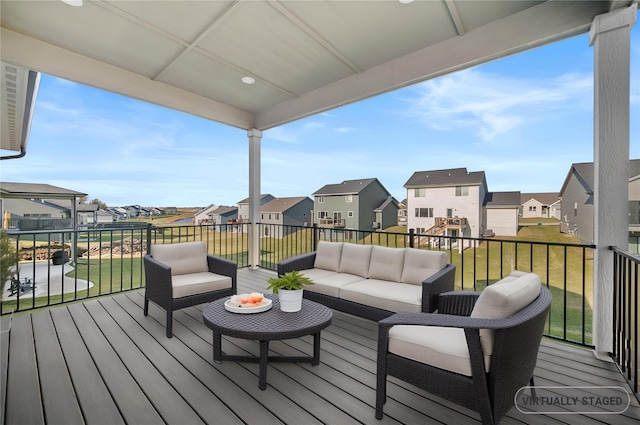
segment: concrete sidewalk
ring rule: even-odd
[[[28,278],[35,282],[36,287],[35,291],[29,290],[20,293],[20,299],[34,297],[34,292],[36,297],[51,295],[59,295],[63,293],[68,293],[76,291],[82,291],[92,287],[93,283],[85,280],[64,276],[74,269],[70,262],[63,265],[54,265],[49,261],[34,262],[19,265],[19,275],[20,279]],[[9,300],[16,299],[19,294],[10,295],[10,282],[7,282],[4,287],[3,300]]]

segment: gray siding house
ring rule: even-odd
[[[261,236],[266,237],[282,238],[299,230],[299,226],[310,225],[313,217],[313,202],[310,198],[306,197],[295,197],[275,198],[261,206]]]
[[[385,201],[389,200],[392,196],[376,177],[367,179],[347,180],[337,184],[327,184],[313,194],[314,201],[315,220],[319,227],[350,230],[375,230],[374,222],[381,223],[383,227],[387,222],[391,226],[397,224],[397,212],[398,206],[397,201],[385,206],[383,210],[380,210],[380,215],[376,216],[376,209],[380,208]],[[383,212],[391,217],[381,217]]]
[[[544,193],[521,193],[521,203],[520,216],[523,218],[554,218],[561,219],[561,201],[558,193],[553,192],[553,193],[546,192]]]
[[[560,226],[561,232],[571,234],[585,243],[594,243],[594,195],[593,191],[594,181],[594,165],[592,161],[587,163],[573,163],[570,169],[560,191],[562,215]],[[633,221],[640,208],[640,195],[633,189],[637,187],[635,182],[640,173],[640,159],[630,160],[629,169],[629,213],[630,223],[629,232],[630,250],[635,243],[637,249],[639,229],[635,227]]]
[[[484,209],[486,228],[485,233],[490,230],[493,233],[502,236],[517,236],[521,194],[518,190],[511,192],[490,192],[485,195]]]

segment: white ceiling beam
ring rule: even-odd
[[[453,0],[445,0],[445,3],[455,26],[457,32],[459,36],[465,35],[465,30],[464,26],[460,17],[456,6]]]
[[[606,12],[607,4],[600,2],[582,2],[579,9],[572,2],[552,1],[546,2],[501,20],[469,32],[464,36],[450,39],[373,68],[357,75],[353,75],[312,92],[265,109],[256,115],[255,127],[264,130],[376,95],[467,68],[587,32],[594,16]]]
[[[254,127],[254,117],[251,113],[157,81],[152,80],[140,75],[69,51],[6,29],[1,27],[0,38],[2,45],[2,60],[44,73],[148,102],[181,111],[246,130]]]

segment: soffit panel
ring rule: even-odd
[[[505,1],[500,0],[494,1],[464,1],[454,0],[452,2],[460,17],[466,32],[471,31],[492,22],[502,19],[519,12],[545,2],[547,0],[535,0]]]
[[[291,97],[257,79],[253,85],[242,83],[241,78],[246,74],[224,65],[195,51],[191,51],[172,64],[157,80],[180,88],[184,90],[196,93],[207,98],[212,98],[235,107],[252,112],[256,112],[268,106],[282,102]]]
[[[314,29],[333,46],[352,61],[362,71],[457,35],[455,27],[444,2],[436,1],[419,1],[409,4],[402,4],[397,1],[372,1],[367,3],[364,9],[358,0],[343,2],[284,2],[284,6]]]
[[[274,7],[263,1],[253,1],[241,5],[231,10],[199,44],[198,48],[225,59],[230,63],[245,71],[256,78],[264,80],[290,94],[297,95],[319,88],[337,79],[341,79],[353,73],[353,71],[313,38]]]

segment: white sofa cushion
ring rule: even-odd
[[[208,272],[207,254],[206,245],[202,242],[186,242],[184,243],[151,245],[150,252],[154,259],[170,267],[172,276],[201,272]]]
[[[422,287],[416,285],[373,279],[367,279],[361,281],[349,284],[341,288],[339,293],[340,298],[351,301],[386,310],[397,312],[421,312]]]
[[[367,278],[368,275],[373,245],[361,245],[349,243],[343,243],[342,254],[340,264],[340,273],[347,273]]]
[[[400,282],[402,274],[404,263],[405,250],[403,249],[384,247],[374,245],[372,251],[368,277],[372,279],[388,280],[389,281]]]
[[[401,282],[417,285],[422,285],[422,281],[432,275],[446,267],[447,263],[447,253],[440,251],[435,251],[412,248],[405,248],[404,266],[402,273]]]
[[[512,276],[508,276],[504,279],[489,286],[483,290],[477,300],[470,316],[474,318],[482,318],[497,319],[509,317],[528,305],[537,298],[540,292],[541,282],[539,276],[533,273],[529,273],[522,275],[517,272],[515,281]],[[489,329],[480,329],[480,337],[483,351],[485,355],[493,355],[494,331]]]
[[[340,265],[343,243],[319,241],[317,246],[314,267],[316,268],[338,272],[340,269]]]
[[[303,290],[307,291],[316,292],[335,297],[339,297],[339,289],[344,286],[351,283],[363,280],[363,277],[344,273],[334,272],[321,269],[309,269],[302,271],[304,275],[310,278],[314,283],[313,285],[305,286]]]
[[[389,332],[389,342],[388,351],[397,355],[453,372],[468,376],[472,376],[470,357],[463,328],[451,328],[431,326],[403,325],[392,326]],[[485,357],[485,366],[490,364]]]
[[[186,296],[204,293],[226,288],[230,288],[232,285],[232,281],[231,277],[208,272],[196,272],[198,273],[193,273],[177,275],[172,276],[172,294],[173,298],[178,298]]]

